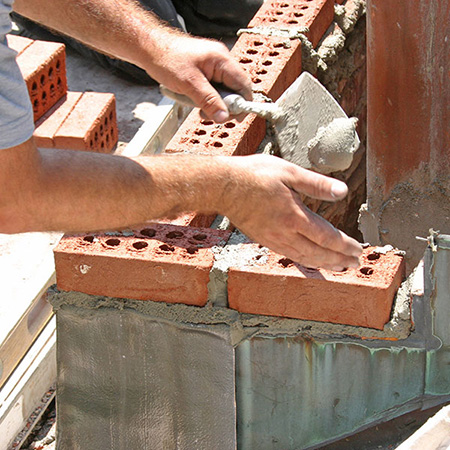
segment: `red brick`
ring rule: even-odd
[[[262,93],[275,101],[300,74],[302,66],[302,61],[301,44],[299,40],[290,40],[277,37],[248,34],[244,33],[239,38],[235,44],[231,52],[251,78],[253,91]]]
[[[210,227],[217,215],[216,214],[210,215],[206,215],[199,213],[194,212],[190,213],[184,214],[174,219],[162,219],[157,222],[160,223],[167,223],[184,226],[199,227],[207,228]]]
[[[240,122],[234,119],[222,124],[217,124],[210,120],[205,120],[200,117],[199,109],[195,108],[188,116],[166,147],[165,153],[180,153],[200,155],[223,155],[227,156],[236,155],[246,155],[254,153],[264,137],[266,130],[266,125],[265,120],[253,114],[249,114]]]
[[[66,69],[65,62],[65,45],[53,42],[35,41],[23,50],[17,57],[17,63],[26,82],[34,112],[34,120],[36,121],[63,97],[67,91]]]
[[[392,252],[379,256],[373,252],[374,248],[368,247],[361,258],[362,264],[358,269],[348,269],[344,272],[334,272],[321,269],[308,269],[274,253],[270,252],[266,263],[263,256],[251,266],[230,268],[228,282],[229,307],[245,313],[285,317],[382,329],[389,320],[395,294],[404,276],[404,258]]]
[[[247,28],[264,27],[294,30],[303,27],[308,27],[309,31],[306,35],[315,48],[334,19],[334,0],[287,0],[283,1],[271,0],[266,0],[250,22]]]
[[[79,92],[69,92],[61,99],[47,112],[36,122],[33,136],[37,146],[45,148],[51,148],[55,147],[54,142],[54,138],[57,131],[74,108],[83,94]]]
[[[118,140],[118,135],[116,114],[115,107],[115,95],[107,93],[85,92],[59,128],[53,138],[53,143],[56,148],[77,150],[103,152],[101,153],[111,152]]]
[[[334,1],[338,4],[342,4],[346,1],[344,0],[336,0]]]
[[[29,38],[16,35],[8,34],[6,37],[8,46],[19,54],[21,53],[34,42],[33,40]]]
[[[57,284],[60,289],[83,292],[89,294],[141,300],[148,300],[204,306],[208,298],[209,273],[213,265],[214,257],[211,248],[224,242],[229,238],[230,232],[203,228],[194,228],[163,224],[149,224],[130,236],[112,236],[104,234],[64,237],[54,250]]]

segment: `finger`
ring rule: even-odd
[[[292,167],[293,176],[290,187],[297,192],[305,194],[310,197],[322,200],[331,201],[341,200],[347,195],[348,191],[346,184],[341,181],[308,170],[295,165]]]
[[[296,200],[299,210],[299,215],[296,230],[301,234],[320,247],[326,249],[334,251],[352,257],[359,257],[362,252],[362,246],[355,240],[336,228],[319,215],[312,212],[297,198]]]
[[[250,102],[253,98],[251,82],[250,78],[240,64],[229,56],[219,64],[216,64],[212,79],[217,82],[221,82],[233,91],[239,94]]]
[[[304,236],[297,234],[292,236],[289,242],[284,244],[277,243],[278,249],[274,250],[286,256],[294,261],[307,267],[322,268],[329,270],[340,271],[348,267],[355,268],[359,267],[359,260],[357,257],[345,255],[319,246]]]
[[[208,118],[220,123],[224,122],[229,119],[229,112],[224,102],[219,94],[203,74],[199,71],[196,76],[191,77],[188,86],[184,91],[204,113]]]

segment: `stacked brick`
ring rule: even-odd
[[[179,218],[173,224],[161,223],[147,226],[130,234],[111,236],[107,234],[65,237],[55,251],[57,282],[61,289],[85,292],[91,294],[204,306],[208,301],[207,287],[214,262],[214,246],[221,244],[228,239],[228,233],[208,228],[214,218],[193,213]],[[229,269],[227,283],[229,307],[241,312],[345,324],[381,329],[389,319],[394,297],[404,275],[403,258],[396,253],[380,254],[369,248],[364,251],[361,267],[340,272],[308,269],[270,251],[245,268],[237,264]],[[266,1],[250,23],[247,29],[242,31],[231,53],[251,77],[254,91],[266,97],[267,101],[275,101],[302,71],[302,44],[296,33],[304,33],[315,48],[326,33],[333,29],[335,0],[297,0],[293,1]],[[231,120],[221,125],[203,119],[196,108],[191,113],[166,148],[165,153],[201,155],[247,155],[255,152],[265,136],[266,130],[265,121],[251,114],[241,121]],[[357,51],[352,53],[358,70],[351,76],[339,79],[337,97],[342,97],[346,112],[352,114],[359,109],[363,118],[363,109],[365,61],[360,46]],[[361,158],[350,168],[351,174],[357,173]]]
[[[19,36],[7,35],[8,45],[17,52],[17,62],[27,85],[33,109],[36,128],[34,135],[37,146],[45,148],[55,148],[101,152],[111,152],[118,140],[117,124],[115,106],[115,98],[113,94],[99,93],[86,93],[68,92],[66,72],[65,49],[64,44],[29,39]]]

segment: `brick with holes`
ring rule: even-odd
[[[232,49],[233,55],[249,75],[252,81],[252,88],[254,92],[259,92],[276,101],[292,82],[300,75],[302,68],[302,61],[301,44],[299,40],[291,40],[284,38],[269,36],[255,35],[247,33],[242,33]]]
[[[65,45],[58,43],[40,41],[36,40],[22,50],[17,57],[17,63],[26,82],[33,108],[34,118],[35,121],[41,117],[67,93],[67,87],[65,57]]]
[[[17,54],[20,54],[28,47],[34,42],[34,40],[29,38],[17,35],[9,34],[6,37],[7,43],[9,47],[17,52]]]
[[[389,320],[395,295],[404,277],[405,269],[404,258],[392,250],[385,254],[377,253],[374,247],[365,248],[359,269],[348,269],[343,272],[335,272],[322,269],[311,269],[297,264],[273,252],[263,253],[250,266],[231,267],[228,278],[228,299],[230,307],[244,313],[293,318],[382,329]]]
[[[311,41],[313,48],[317,46],[320,40],[332,22],[334,17],[334,0],[296,0],[292,1],[266,0],[249,23],[248,28],[273,28],[279,30],[301,31],[303,27],[307,27],[306,37]]]
[[[112,151],[118,140],[118,135],[115,102],[115,96],[109,93],[85,92],[81,96],[55,133],[53,137],[53,147],[63,149],[67,149],[108,153]]]
[[[218,155],[228,156],[237,155],[246,155],[254,153],[264,137],[265,136],[266,126],[265,120],[252,114],[247,115],[241,122],[234,119],[222,124],[217,124],[210,120],[202,119],[196,107],[188,116],[166,147],[165,153],[178,153],[213,156]]]
[[[209,275],[214,259],[212,247],[222,245],[228,240],[230,232],[203,228],[185,227],[167,224],[148,224],[133,233],[118,233],[72,236],[65,236],[54,250],[57,285],[62,290],[83,292],[89,294],[141,300],[149,300],[203,306],[207,303]]]

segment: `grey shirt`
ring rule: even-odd
[[[16,52],[9,48],[6,41],[6,34],[11,31],[11,22],[9,14],[11,12],[13,0],[0,0],[0,150],[21,144],[30,138],[34,130],[33,114],[27,88],[16,61]]]

